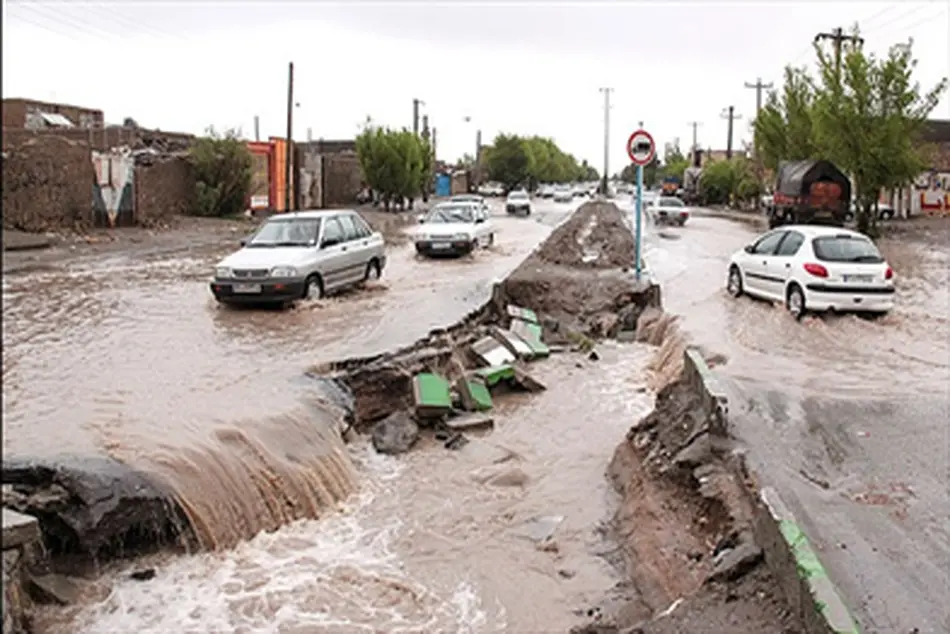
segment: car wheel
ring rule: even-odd
[[[313,274],[306,278],[302,299],[307,300],[316,300],[324,297],[324,288],[322,280],[318,274]]]
[[[381,275],[381,269],[378,261],[374,258],[367,263],[367,265],[364,277],[364,281],[374,281],[380,279]]]
[[[743,294],[743,285],[741,271],[737,265],[731,265],[729,272],[727,286],[727,291],[732,297],[737,298]]]
[[[494,233],[489,233],[487,238],[486,247],[487,248],[489,248],[493,246],[494,242]]]
[[[804,316],[806,312],[806,306],[804,294],[801,288],[796,284],[792,284],[788,290],[786,300],[786,306],[790,314],[797,320],[801,320]]]

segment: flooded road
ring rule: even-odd
[[[176,558],[159,564],[156,579],[143,583],[120,578],[110,591],[102,591],[102,602],[78,611],[69,627],[62,623],[63,613],[45,614],[47,631],[100,633],[126,631],[149,633],[174,631],[227,633],[392,632],[562,632],[586,620],[586,611],[611,594],[626,574],[609,563],[613,548],[602,538],[601,529],[614,505],[614,494],[603,471],[628,426],[652,408],[652,394],[641,389],[645,366],[654,351],[647,346],[604,346],[600,362],[590,363],[581,356],[563,354],[532,366],[533,373],[551,388],[539,395],[510,395],[495,411],[495,431],[453,452],[434,444],[394,459],[376,454],[367,443],[353,448],[360,474],[360,493],[349,500],[342,512],[317,521],[302,521],[242,544],[232,551]],[[582,401],[560,386],[581,381],[599,390]]]
[[[822,558],[867,632],[948,632],[950,615],[944,598],[950,583],[950,403],[950,254],[946,247],[906,238],[881,240],[881,248],[897,273],[898,307],[887,317],[872,321],[853,316],[809,317],[797,324],[781,306],[728,296],[724,289],[728,258],[757,235],[748,225],[698,214],[683,228],[649,229],[645,253],[650,270],[662,285],[665,309],[681,315],[685,332],[708,353],[726,359],[719,371],[731,381],[731,417],[764,481],[777,487],[823,552]]]

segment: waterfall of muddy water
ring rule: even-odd
[[[49,608],[39,615],[40,632],[70,633],[143,632],[300,633],[563,632],[587,619],[586,610],[632,590],[614,561],[615,545],[603,536],[603,523],[612,516],[617,500],[604,472],[617,444],[633,422],[651,410],[654,395],[645,388],[645,368],[655,349],[646,346],[604,343],[598,363],[567,352],[532,365],[532,374],[548,386],[547,392],[529,395],[510,394],[496,399],[495,430],[487,435],[468,434],[471,443],[454,452],[425,439],[412,452],[395,458],[376,454],[364,440],[351,447],[360,475],[360,493],[347,499],[341,512],[328,514],[318,522],[303,520],[260,535],[226,553],[210,552],[146,563],[158,567],[155,579],[138,583],[116,570],[100,601],[83,606],[78,613]]]

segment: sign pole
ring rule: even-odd
[[[656,143],[652,136],[642,127],[630,135],[627,144],[627,150],[630,160],[637,168],[636,176],[635,229],[635,270],[636,280],[640,282],[642,275],[642,222],[643,206],[642,202],[643,184],[643,168],[654,160],[656,153]]]
[[[638,164],[636,174],[636,207],[635,230],[635,271],[637,281],[641,281],[642,267],[641,253],[642,231],[642,199],[643,177],[643,166]]]

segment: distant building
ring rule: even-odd
[[[5,98],[2,102],[2,119],[4,128],[34,129],[71,128],[102,128],[104,124],[104,116],[101,110],[71,105],[53,103],[17,98]]]
[[[711,162],[727,161],[727,150],[718,150],[706,149],[702,155],[702,165],[705,166]],[[747,157],[747,152],[743,149],[739,148],[732,151],[732,158]]]

